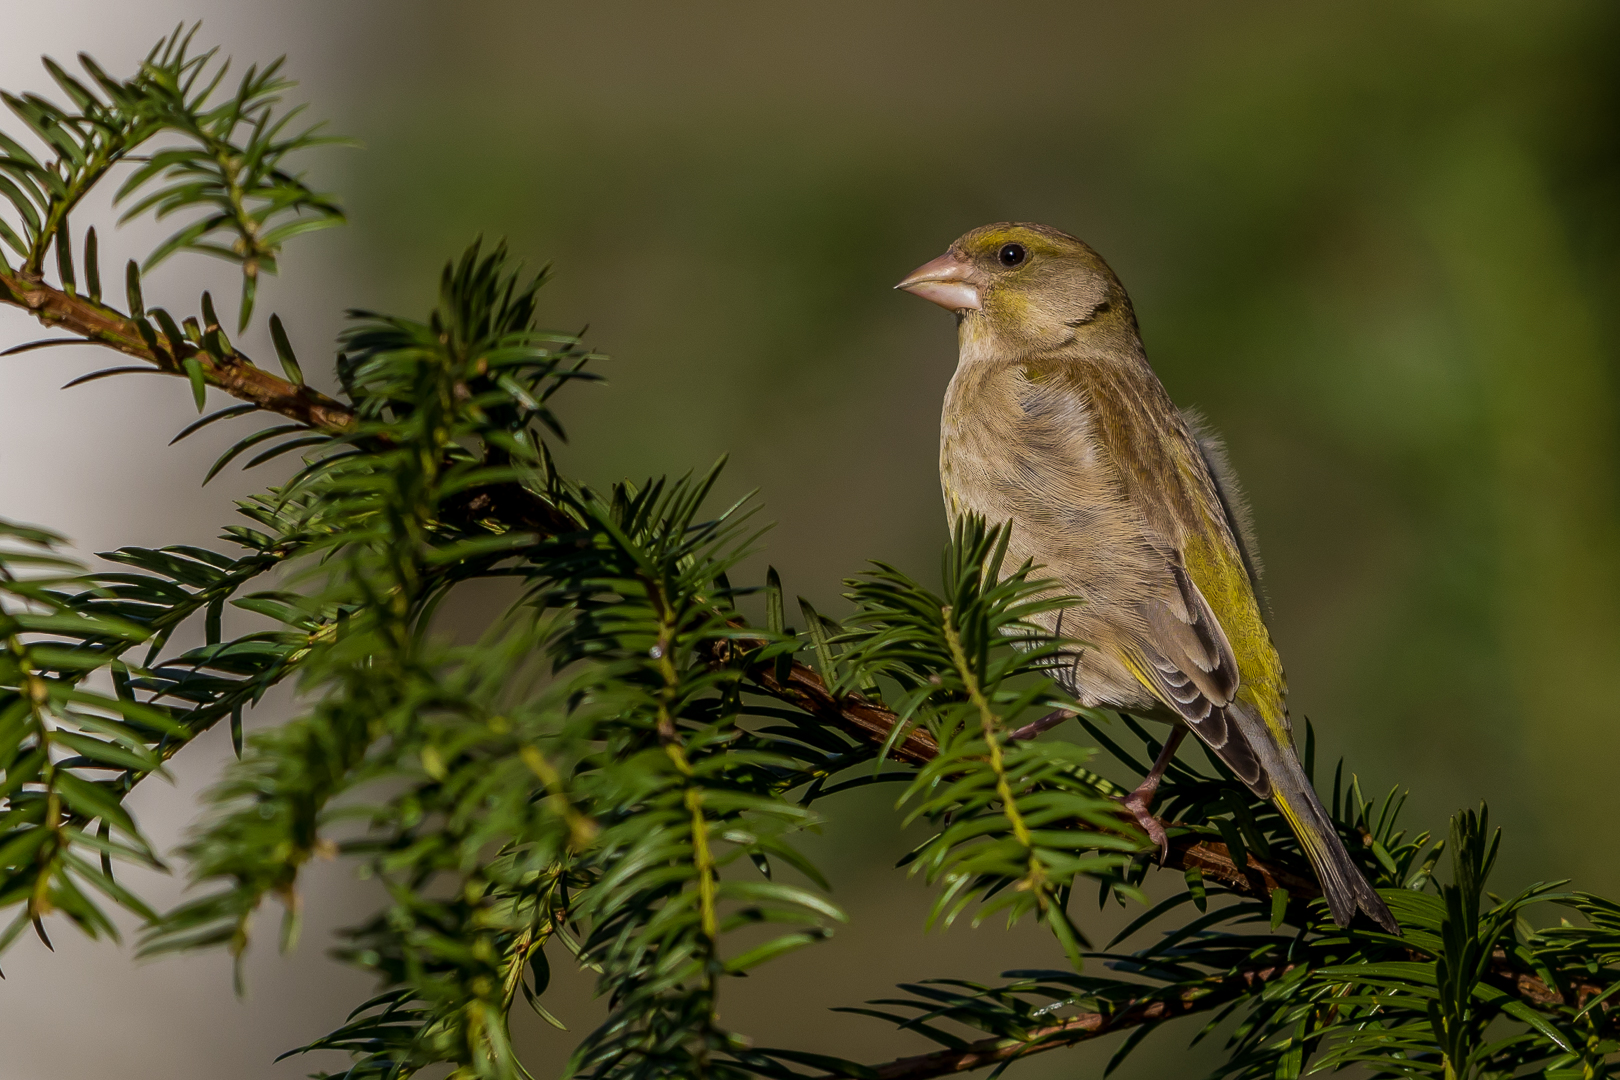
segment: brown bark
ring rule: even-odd
[[[899,1059],[871,1067],[879,1080],[919,1080],[982,1068],[1034,1053],[1072,1045],[1119,1031],[1215,1008],[1284,973],[1292,967],[1272,965],[1241,973],[1236,979],[1218,981],[1171,996],[1127,1004],[1111,1013],[1086,1013],[1029,1032],[1024,1039],[983,1039],[962,1047]],[[842,1074],[829,1074],[819,1080],[835,1080]]]
[[[354,415],[348,407],[306,386],[298,386],[253,365],[245,355],[238,354],[219,361],[190,341],[170,341],[159,329],[156,333],[157,351],[147,344],[134,320],[109,307],[84,297],[58,290],[24,274],[0,271],[0,301],[26,310],[47,327],[63,329],[83,339],[102,344],[131,357],[152,364],[157,370],[183,376],[183,361],[194,357],[200,364],[206,381],[231,395],[319,430],[340,433],[354,426]]]
[[[923,1080],[965,1072],[1064,1047],[1121,1031],[1218,1008],[1292,969],[1293,965],[1272,964],[1186,988],[1170,998],[1147,994],[1107,1012],[1084,1013],[1027,1033],[1024,1038],[992,1038],[975,1041],[964,1047],[911,1056],[869,1066],[879,1080]],[[1491,983],[1532,1005],[1542,1008],[1568,1002],[1556,990],[1532,975],[1512,970],[1502,949],[1494,953]],[[1597,984],[1583,983],[1571,989],[1578,1006],[1604,990]],[[847,1080],[847,1074],[837,1073],[823,1075],[816,1080]],[[1414,959],[1427,960],[1420,954],[1414,953]]]
[[[834,696],[816,671],[803,663],[792,662],[785,678],[779,678],[773,663],[767,662],[754,668],[750,673],[760,687],[772,695],[836,726],[857,738],[880,744],[887,741],[897,722],[895,714],[857,694]],[[890,759],[913,765],[923,765],[939,754],[938,744],[926,730],[915,728],[891,748],[888,755]],[[744,639],[737,643],[743,649],[758,648],[766,643],[759,639]]]

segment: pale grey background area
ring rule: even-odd
[[[269,1064],[277,1054],[325,1032],[368,991],[368,979],[323,957],[328,930],[363,913],[348,870],[324,863],[304,883],[309,920],[303,946],[285,960],[270,947],[255,948],[248,965],[249,996],[241,1002],[232,996],[229,959],[218,954],[135,964],[129,946],[89,941],[58,920],[52,923],[53,955],[30,933],[0,961],[0,1080],[39,1080],[119,1074],[129,1077],[298,1077],[312,1070],[313,1060]],[[109,353],[83,348],[30,353],[0,362],[0,515],[64,532],[84,554],[123,544],[210,543],[229,514],[232,499],[253,489],[257,478],[231,474],[200,489],[202,471],[231,437],[226,432],[169,448],[167,442],[196,413],[171,379],[118,377],[62,392],[66,380],[116,361]],[[205,18],[205,36],[248,58],[290,53],[304,94],[330,94],[322,36],[307,34],[308,18],[290,4],[53,1],[24,5],[4,0],[0,52],[0,87],[54,92],[38,58],[47,53],[71,68],[79,50],[90,52],[112,72],[127,73],[158,38],[182,19]],[[172,787],[156,779],[134,797],[140,817],[160,851],[173,848],[196,813],[197,797],[230,753],[227,734],[218,730],[176,762]],[[269,282],[263,306],[330,340],[340,314],[320,301],[341,261],[341,242],[318,238],[290,256],[285,278]],[[190,308],[202,287],[234,305],[235,287],[224,264],[181,260],[155,271],[146,290],[149,301]],[[119,288],[124,259],[141,256],[162,232],[143,224],[113,235],[110,213],[98,216],[109,293]],[[0,310],[0,340],[10,344],[47,335],[13,309]],[[152,901],[163,906],[180,898],[180,882],[155,875],[130,875]],[[261,317],[247,347],[268,354]]]

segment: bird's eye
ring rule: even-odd
[[[1010,268],[1018,266],[1025,262],[1028,253],[1022,244],[1010,243],[1001,247],[998,253],[999,260],[1002,265]]]

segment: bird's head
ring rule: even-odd
[[[944,255],[920,267],[896,286],[959,313],[964,340],[986,338],[1022,352],[1059,349],[1081,337],[1113,337],[1123,332],[1135,337],[1135,322],[1126,293],[1103,259],[1082,241],[1056,229],[1033,223],[997,223],[976,228],[956,240]]]

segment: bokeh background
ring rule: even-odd
[[[1325,761],[1343,755],[1368,789],[1411,788],[1408,821],[1429,827],[1484,799],[1507,832],[1498,885],[1553,878],[1620,893],[1620,542],[1620,325],[1620,8],[1603,0],[1287,3],[819,3],[815,5],[228,0],[0,0],[0,87],[47,89],[37,58],[87,49],[121,72],[179,20],[205,19],[201,36],[246,61],[288,53],[303,98],[364,148],[321,152],[310,167],[351,209],[352,227],[295,244],[263,302],[286,319],[310,371],[354,306],[424,313],[442,263],[480,232],[555,270],[543,313],[611,355],[608,384],[573,394],[566,466],[595,481],[704,467],[728,453],[727,493],[758,489],[775,529],[764,554],[794,590],[837,612],[840,580],[874,557],[929,575],[945,533],[935,474],[938,405],[955,359],[951,318],[889,286],[971,226],[998,219],[1043,220],[1084,237],[1108,258],[1133,295],[1151,358],[1177,402],[1198,407],[1225,436],[1255,508],[1276,637],[1288,666],[1295,714],[1316,722]],[[331,928],[357,920],[376,899],[341,866],[319,865],[308,884],[309,929],[294,956],[252,953],[247,1000],[237,1002],[219,956],[134,964],[127,949],[55,933],[56,953],[25,939],[5,958],[0,997],[0,1080],[78,1075],[295,1077],[339,1059],[270,1060],[329,1029],[367,990],[366,980],[324,958]],[[56,391],[95,360],[79,350],[0,360],[0,515],[62,529],[87,553],[124,543],[208,542],[258,476],[197,485],[228,432],[164,448],[192,411],[182,383],[139,378]],[[989,927],[922,934],[928,892],[889,867],[904,847],[884,795],[835,806],[817,850],[854,922],[831,942],[771,968],[730,994],[723,1018],[769,1045],[817,1046],[865,1060],[928,1049],[871,1021],[825,1011],[882,994],[896,981],[1055,963],[1041,935]],[[174,845],[228,751],[221,736],[182,757],[174,785],[140,792],[148,826]],[[1156,1037],[1120,1075],[1180,1077],[1209,1063],[1180,1049],[1192,1027]],[[172,263],[146,292],[185,306],[203,286],[234,294],[223,266]],[[1030,1078],[1099,1074],[1112,1044],[1045,1055],[1015,1072]],[[519,1039],[537,1076],[554,1075],[573,1038],[524,1020]],[[561,978],[555,1010],[579,1032],[599,1011],[584,980]],[[143,253],[156,233],[138,226],[102,247],[118,260]],[[13,312],[0,312],[0,345],[39,336]],[[180,884],[154,879],[148,891],[172,901]]]

